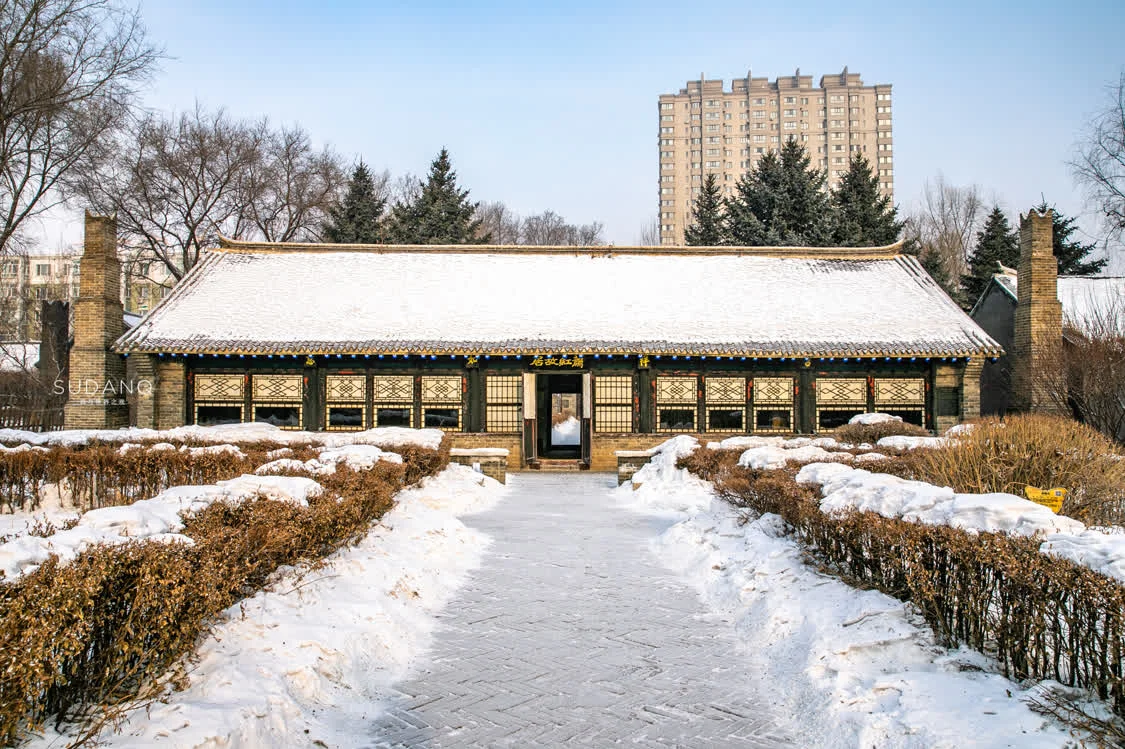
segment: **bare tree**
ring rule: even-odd
[[[197,262],[202,248],[216,244],[219,235],[280,241],[314,238],[345,180],[342,162],[331,150],[313,151],[307,133],[299,128],[272,130],[264,119],[253,124],[233,119],[222,109],[210,112],[198,106],[173,118],[152,114],[133,125],[112,156],[89,170],[80,171],[72,181],[72,194],[96,210],[117,215],[119,233],[131,256],[139,261],[156,260],[177,280]]]
[[[1119,239],[1125,238],[1125,69],[1115,85],[1110,87],[1109,100],[1105,109],[1092,119],[1085,134],[1077,156],[1071,163],[1076,179],[1084,187],[1088,201],[1093,205],[1104,220],[1110,236]]]
[[[660,245],[660,225],[659,218],[652,218],[642,225],[637,242],[638,246],[656,246]]]
[[[23,224],[62,202],[61,179],[103,150],[114,133],[124,124],[139,88],[153,70],[160,54],[147,41],[137,11],[122,8],[112,0],[0,0],[0,254],[21,236]]]
[[[272,130],[264,117],[254,127],[253,141],[259,143],[259,153],[242,177],[240,185],[242,207],[234,232],[235,236],[258,236],[267,241],[282,242],[315,240],[326,218],[328,209],[337,199],[347,180],[341,159],[327,147],[317,152],[312,147],[309,135],[299,126]],[[382,179],[384,191],[389,174],[384,172]]]
[[[916,210],[907,216],[904,228],[904,237],[927,269],[951,296],[959,297],[959,278],[966,273],[975,235],[983,218],[983,200],[978,185],[958,186],[950,184],[940,173],[935,179],[925,181],[921,201]]]
[[[492,244],[503,245],[519,244],[521,237],[521,218],[502,202],[496,201],[487,203],[481,203],[477,209],[477,216],[481,221],[481,235],[490,235]]]

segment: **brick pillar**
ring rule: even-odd
[[[135,394],[135,414],[133,422],[135,426],[142,428],[156,428],[155,400],[156,396],[156,378],[154,362],[154,356],[142,354],[130,356],[129,361],[132,366],[132,372]]]
[[[69,374],[71,389],[64,415],[65,428],[120,428],[128,425],[128,406],[126,402],[126,368],[124,358],[109,348],[124,333],[123,310],[121,299],[121,266],[117,255],[116,218],[96,216],[86,213],[84,250],[80,263],[80,294],[74,305],[74,344],[70,353]]]
[[[980,417],[980,395],[981,377],[984,365],[984,359],[974,359],[969,361],[963,369],[961,375],[961,420],[976,419]]]
[[[156,429],[169,429],[184,425],[185,400],[186,396],[186,378],[184,362],[175,360],[156,359],[154,366],[155,377],[153,407]]]
[[[1013,363],[1012,406],[1014,410],[1060,413],[1066,413],[1051,395],[1066,380],[1060,356],[1062,343],[1062,312],[1057,293],[1057,261],[1053,253],[1053,217],[1051,209],[1040,215],[1034,208],[1020,220],[1020,241],[1021,253],[1018,271],[1018,301],[1015,316]]]

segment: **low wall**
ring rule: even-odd
[[[616,451],[617,465],[617,477],[619,486],[632,480],[634,474],[650,461],[654,453],[650,450],[638,451],[621,450]]]
[[[450,462],[467,466],[504,484],[506,483],[506,476],[508,468],[509,453],[508,449],[484,447],[480,448],[452,448],[450,452]]]

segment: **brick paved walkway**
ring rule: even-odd
[[[433,647],[413,679],[399,685],[388,715],[375,725],[371,747],[548,747],[574,744],[599,747],[620,743],[651,747],[791,747],[794,731],[781,724],[739,650],[729,624],[707,612],[695,593],[659,564],[648,549],[648,540],[661,529],[651,520],[619,508],[607,494],[614,477],[603,474],[522,474],[510,477],[512,492],[497,509],[465,519],[495,539],[482,565],[443,614]]]

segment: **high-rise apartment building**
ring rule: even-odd
[[[722,80],[693,79],[678,93],[659,96],[659,218],[661,244],[682,245],[694,202],[706,174],[714,173],[725,195],[730,195],[738,179],[766,153],[778,150],[790,137],[807,147],[813,166],[827,171],[827,186],[834,187],[847,170],[852,154],[865,154],[879,180],[881,192],[893,198],[893,156],[891,84],[864,85],[859,75],[844,68],[842,73],[822,76],[818,87],[813,88],[812,77],[797,73],[770,81],[766,78],[733,79],[727,91]]]

